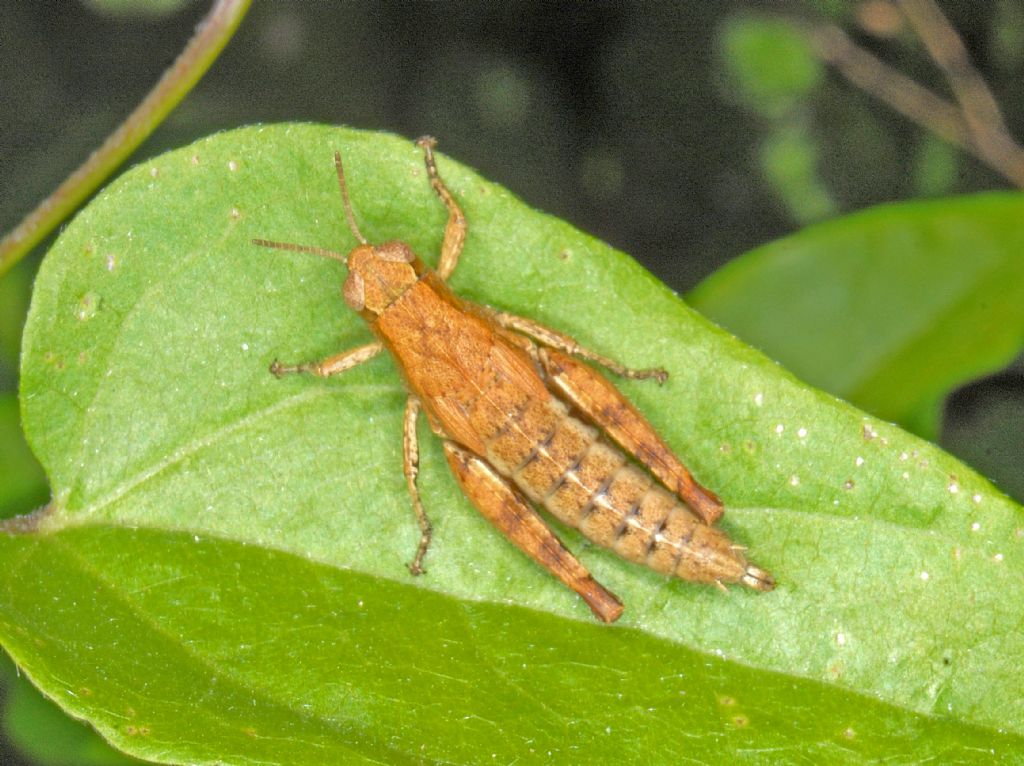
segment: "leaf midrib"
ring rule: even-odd
[[[96,500],[74,510],[53,506],[50,512],[40,519],[40,530],[45,532],[84,525],[95,515],[163,472],[205,449],[265,418],[320,398],[344,395],[350,399],[355,395],[377,395],[394,393],[399,387],[378,383],[368,383],[343,386],[309,386],[297,393],[279,400],[268,406],[257,409],[188,442],[167,454],[165,458],[140,471]],[[59,496],[59,489],[53,493]]]

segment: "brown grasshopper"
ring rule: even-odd
[[[456,480],[473,505],[513,543],[578,594],[601,620],[611,623],[623,613],[622,602],[592,577],[526,500],[542,505],[557,519],[627,559],[686,580],[713,584],[740,583],[759,591],[772,590],[775,581],[768,572],[747,563],[741,548],[713,525],[724,511],[719,497],[699,484],[635,407],[604,377],[575,357],[594,362],[623,377],[664,381],[668,374],[662,369],[632,370],[580,346],[573,338],[528,319],[463,301],[445,284],[459,261],[468,221],[439,175],[433,154],[434,138],[419,138],[431,187],[449,211],[437,271],[427,268],[405,243],[396,240],[373,246],[359,232],[348,196],[339,152],[334,157],[348,227],[360,244],[348,254],[317,247],[254,239],[256,245],[325,256],[348,264],[343,298],[367,323],[378,340],[317,362],[270,366],[274,375],[305,372],[324,377],[344,372],[388,350],[403,373],[409,392],[404,419],[404,474],[422,534],[409,571],[419,575],[431,538],[431,525],[423,509],[416,483],[418,471],[417,418],[422,408],[439,438]]]

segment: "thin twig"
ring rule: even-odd
[[[210,11],[198,26],[188,44],[146,97],[126,119],[83,164],[0,241],[0,277],[4,274],[63,220],[116,169],[183,99],[210,66],[230,39],[250,6],[252,0],[216,0]]]
[[[943,72],[970,131],[972,141],[989,164],[1005,169],[1005,174],[1019,186],[1024,186],[1024,150],[1014,141],[1007,128],[996,99],[977,70],[971,64],[967,51],[959,35],[933,0],[898,0],[898,5],[937,65]]]
[[[966,53],[955,31],[939,13],[945,27],[941,33],[936,32],[934,19],[924,22],[928,31],[922,32],[908,15],[932,56],[945,73],[957,98],[957,104],[945,99],[922,86],[857,45],[838,27],[828,24],[812,29],[809,34],[816,53],[823,61],[832,65],[850,82],[936,135],[972,154],[1017,187],[1024,187],[1024,152],[1007,131],[994,98],[967,60]],[[930,4],[930,0],[901,0],[901,7],[906,4],[917,6]],[[965,81],[960,73],[965,63],[973,74]],[[952,48],[958,48],[962,53],[950,54]],[[957,40],[955,44],[948,41],[950,35]]]
[[[971,152],[969,131],[957,107],[904,75],[854,43],[841,29],[833,25],[825,25],[811,30],[811,39],[817,54],[823,61],[832,65],[853,84],[886,103],[893,109],[948,141]]]

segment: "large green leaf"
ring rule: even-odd
[[[810,382],[847,399],[878,416],[898,422],[927,437],[937,437],[941,399],[955,387],[1007,365],[1024,347],[1024,196],[1019,193],[992,193],[955,199],[887,205],[819,225],[760,248],[722,268],[687,297],[695,307]]]
[[[17,400],[13,393],[0,393],[0,519],[28,511],[45,503],[47,498],[45,479],[42,470],[29,451],[22,436],[18,414]]]
[[[443,158],[440,167],[471,221],[465,255],[451,283],[463,296],[535,316],[632,365],[663,364],[673,376],[664,387],[636,382],[622,386],[729,508],[722,525],[780,580],[772,594],[718,590],[667,579],[589,547],[581,557],[627,604],[617,626],[597,625],[583,603],[501,539],[461,496],[424,425],[420,484],[437,531],[423,578],[405,570],[418,536],[401,475],[402,388],[391,361],[381,358],[329,381],[268,374],[271,359],[315,359],[370,337],[337,295],[343,268],[329,260],[253,247],[249,240],[262,237],[344,249],[353,243],[343,219],[330,155],[342,150],[360,226],[370,239],[401,238],[432,260],[446,215],[428,186],[414,145],[389,136],[315,126],[276,126],[221,134],[128,172],[77,217],[47,258],[38,280],[24,346],[22,403],[29,437],[53,483],[55,500],[47,512],[11,525],[0,539],[0,638],[28,675],[71,713],[87,718],[118,746],[150,759],[182,763],[664,762],[871,761],[890,753],[963,762],[1024,755],[1024,705],[1017,680],[1024,655],[1018,608],[1024,588],[1020,510],[981,478],[931,445],[813,390],[699,317],[635,263]]]

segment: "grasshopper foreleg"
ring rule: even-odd
[[[293,365],[285,365],[276,360],[270,365],[270,371],[279,378],[286,374],[306,372],[321,377],[328,377],[348,370],[371,359],[383,351],[383,345],[377,341],[366,345],[357,347],[319,361],[310,362]]]
[[[439,261],[436,273],[445,281],[450,277],[458,262],[466,236],[467,220],[461,209],[439,175],[432,149],[436,146],[436,139],[425,135],[416,141],[417,145],[424,150],[424,160],[430,184],[449,212],[449,217],[445,228]]]

